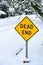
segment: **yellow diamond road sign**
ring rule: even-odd
[[[22,37],[25,41],[27,41],[39,31],[38,29],[30,19],[26,16],[15,28],[15,29]]]

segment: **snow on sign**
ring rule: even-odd
[[[22,37],[25,41],[27,41],[39,31],[38,29],[30,19],[26,16],[15,28],[15,29]]]

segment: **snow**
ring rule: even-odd
[[[41,0],[41,4],[43,7],[43,0]]]
[[[9,12],[15,12],[15,9],[10,7],[9,10]]]
[[[14,8],[17,9],[18,9],[20,5],[18,3],[14,3]]]
[[[6,14],[5,12],[0,10],[0,15],[3,14],[7,15]]]
[[[24,65],[23,61],[26,59],[25,54],[26,53],[25,50],[26,48],[25,47],[26,43],[22,37],[16,32],[15,27],[25,16],[28,16],[38,28],[39,30],[39,32],[34,35],[28,42],[28,58],[29,56],[28,60],[32,61],[28,64],[27,62],[25,65],[43,65],[43,46],[40,44],[43,44],[43,21],[38,17],[36,17],[38,16],[34,14],[32,15],[24,15],[12,17],[1,19],[0,20],[0,65]],[[22,47],[23,49],[16,57],[16,54]]]

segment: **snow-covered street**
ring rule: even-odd
[[[10,17],[2,19],[0,19],[0,65],[24,65],[23,61],[26,59],[25,55],[26,51],[25,53],[25,47],[26,43],[24,39],[17,33],[15,29],[14,29],[17,24],[26,16],[28,16],[31,20],[37,27],[39,30],[39,32],[34,35],[28,42],[28,56],[29,58],[28,59],[32,62],[24,64],[27,65],[43,65],[43,22],[37,15],[33,14],[34,15],[23,15]],[[22,47],[23,49],[17,56],[16,54]]]

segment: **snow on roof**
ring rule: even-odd
[[[6,14],[5,12],[0,10],[0,15],[3,14],[7,15]]]

